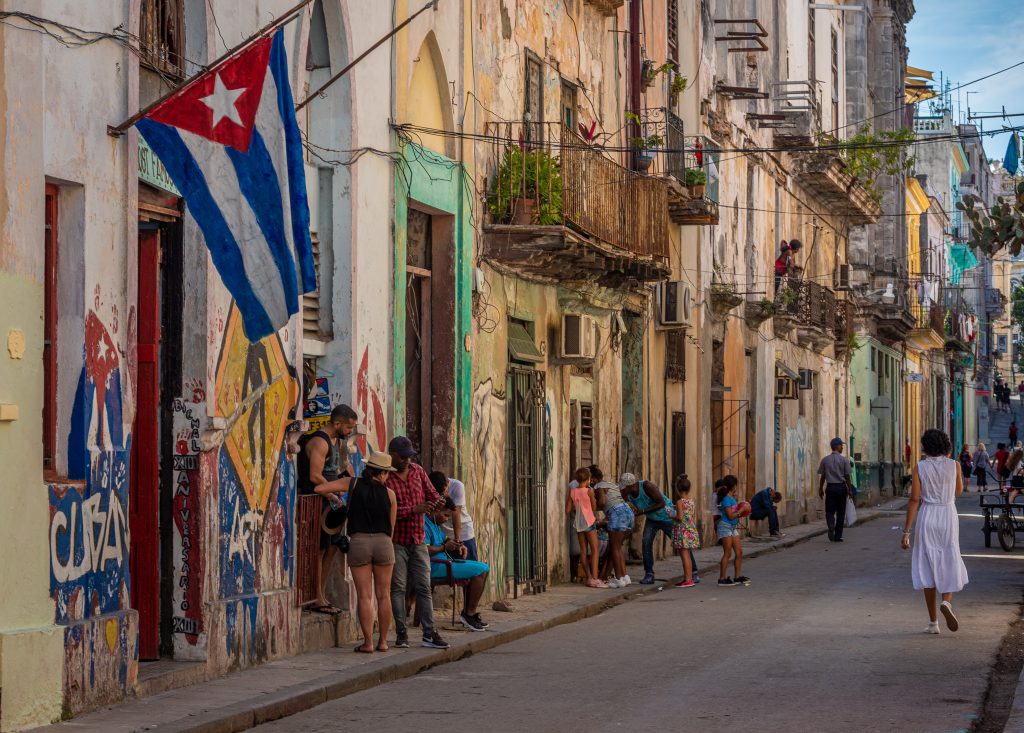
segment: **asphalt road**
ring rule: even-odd
[[[711,573],[692,591],[669,587],[590,619],[554,629],[430,671],[332,702],[258,729],[278,732],[364,730],[377,733],[545,731],[668,730],[693,731],[955,731],[968,729],[980,711],[990,670],[1001,640],[1018,613],[1024,581],[1024,548],[1012,554],[984,548],[976,494],[960,499],[962,547],[971,582],[953,601],[962,625],[958,633],[922,634],[927,619],[922,597],[910,586],[910,554],[898,548],[902,517],[894,514],[847,531],[844,544],[831,544],[823,537],[748,562],[744,570],[754,581],[750,587],[718,588]]]

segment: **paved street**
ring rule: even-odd
[[[990,668],[1003,634],[1018,612],[1024,568],[1024,551],[1013,555],[984,548],[976,495],[960,499],[962,545],[972,582],[956,602],[962,630],[934,637],[921,634],[927,620],[921,595],[910,588],[910,554],[898,550],[900,515],[885,517],[849,531],[843,545],[830,544],[822,537],[751,561],[745,569],[754,581],[751,587],[718,589],[711,573],[696,590],[665,589],[585,621],[561,627],[263,726],[259,730],[308,732],[356,729],[401,733],[417,730],[480,731],[720,730],[941,731],[967,730],[980,709]]]

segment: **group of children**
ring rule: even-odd
[[[591,481],[602,478],[598,469],[591,467],[577,469],[566,500],[566,513],[572,517],[580,548],[580,567],[587,586],[593,588],[621,587],[620,577],[628,578],[614,557],[605,557],[606,541],[599,534],[610,529],[607,496],[609,488],[619,494],[623,486],[599,481],[597,493]],[[751,580],[742,574],[742,545],[738,527],[740,518],[750,514],[750,504],[736,500],[739,479],[730,475],[718,481],[715,487],[715,524],[717,535],[723,548],[718,584],[722,586],[749,585]],[[690,496],[691,483],[685,474],[681,474],[673,481],[673,496],[665,509],[672,522],[671,545],[681,558],[684,577],[674,587],[691,588],[700,582],[693,551],[702,545],[697,527],[695,503]],[[599,509],[606,511],[606,518],[600,521],[596,515]],[[733,563],[734,576],[727,575],[730,557]],[[606,583],[603,579],[611,574],[612,582]]]

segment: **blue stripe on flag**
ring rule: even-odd
[[[285,230],[283,204],[277,176],[272,159],[259,130],[254,128],[248,153],[242,153],[231,147],[224,148],[234,167],[241,192],[245,197],[261,230],[275,262],[284,292],[284,303],[290,316],[298,311],[298,296],[294,256],[289,249]],[[277,283],[269,281],[273,273],[262,273],[267,278],[266,285],[276,287]]]
[[[284,29],[276,33],[272,46],[269,64],[278,92],[278,106],[285,132],[289,195],[291,210],[291,222],[294,245],[302,279],[302,293],[314,291],[317,286],[310,234],[310,216],[307,197],[302,141],[295,115],[295,107],[289,81],[287,58],[284,43]]]
[[[243,319],[244,329],[249,340],[254,342],[276,331],[246,276],[245,266],[237,243],[212,196],[202,171],[175,128],[144,118],[136,123],[137,128],[163,163],[168,173],[185,200],[187,206],[202,231],[213,262],[225,285],[235,299]]]

